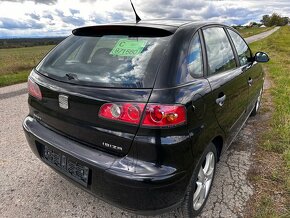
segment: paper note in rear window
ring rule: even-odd
[[[116,44],[110,53],[111,54],[117,56],[135,56],[141,53],[146,45],[147,41],[145,40],[134,40],[124,39],[120,39]]]

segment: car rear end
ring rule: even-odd
[[[159,68],[166,52],[166,47],[174,33],[175,29],[128,25],[107,25],[77,29],[69,37],[48,54],[31,73],[28,79],[29,102],[29,114],[24,121],[23,125],[29,144],[33,151],[39,158],[58,172],[71,180],[84,189],[111,203],[129,210],[141,213],[156,211],[172,207],[181,201],[190,176],[187,172],[189,159],[191,158],[190,139],[186,126],[187,118],[186,109],[183,105],[171,103],[163,104],[156,102],[149,102]]]

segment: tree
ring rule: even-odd
[[[269,26],[270,16],[268,15],[263,15],[262,20],[260,21],[263,25],[268,26]]]
[[[270,18],[270,26],[275,26],[273,25],[281,26],[281,15],[280,17],[277,13],[273,13],[271,17]]]
[[[286,25],[290,22],[290,18],[288,17],[283,17],[282,19],[282,23],[283,25],[282,26]]]
[[[271,16],[267,15],[263,15],[261,22],[263,24],[268,27],[273,26],[283,26],[288,24],[289,22],[289,17],[282,17],[278,14],[277,13],[273,13]]]

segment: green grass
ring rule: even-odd
[[[26,81],[28,75],[33,67],[37,65],[37,64],[44,56],[47,53],[55,46],[44,46],[28,47],[22,48],[4,49],[0,49],[0,87],[22,82]]]
[[[263,196],[260,203],[258,208],[257,209],[255,216],[257,218],[274,218],[278,217],[274,209],[273,210],[274,206],[272,199],[268,196]]]
[[[251,49],[255,52],[260,51],[264,51],[268,53],[270,57],[270,61],[265,66],[273,83],[273,87],[271,89],[271,95],[273,96],[274,106],[275,108],[272,121],[271,122],[271,134],[267,135],[266,139],[263,144],[265,148],[281,153],[285,153],[285,158],[289,160],[288,164],[290,164],[289,154],[290,146],[290,57],[289,59],[290,51],[290,27],[286,26],[265,39],[251,44]]]
[[[6,86],[23,82],[26,82],[30,71],[24,71],[22,72],[7,74],[0,75],[0,87]]]
[[[263,134],[261,146],[267,150],[283,154],[285,162],[285,167],[287,172],[286,177],[282,179],[285,181],[285,188],[290,194],[290,174],[289,176],[290,168],[290,26],[286,26],[281,28],[270,36],[260,41],[258,41],[250,45],[253,52],[262,51],[267,52],[271,58],[269,62],[264,65],[268,73],[273,84],[270,90],[271,95],[273,99],[273,107],[274,105],[273,116],[270,122],[270,129]],[[260,202],[263,207],[267,206],[267,215],[271,210],[271,204],[265,204],[268,202]],[[289,201],[289,194],[288,196],[288,203]]]
[[[243,29],[238,29],[238,31],[242,36],[246,38],[247,37],[249,37],[263,32],[273,29],[273,27],[266,27],[262,28],[258,27],[251,27]]]

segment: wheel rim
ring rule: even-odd
[[[215,166],[215,157],[213,152],[209,152],[206,156],[204,163],[201,167],[199,171],[198,176],[196,182],[196,189],[193,196],[193,206],[194,210],[199,210],[202,206],[206,199],[209,193],[213,178]]]
[[[256,107],[256,112],[257,112],[260,106],[261,97],[262,93],[262,90],[261,90],[257,100]]]

